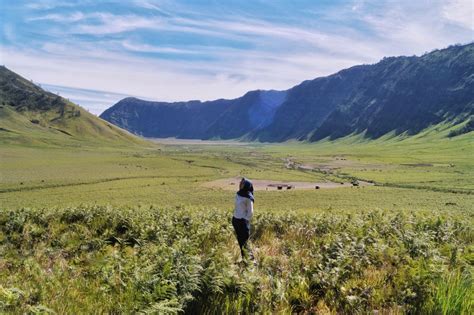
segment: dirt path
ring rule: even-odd
[[[318,189],[330,189],[348,187],[353,187],[354,185],[348,182],[341,183],[331,182],[307,182],[285,181],[263,180],[252,180],[253,185],[255,190],[289,190],[293,189],[302,190],[313,190],[319,187]],[[238,190],[238,186],[241,179],[240,177],[220,179],[209,182],[203,184],[203,186],[210,188],[219,188],[227,190]],[[359,181],[359,186],[369,186],[374,185],[367,182]]]

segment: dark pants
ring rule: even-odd
[[[242,257],[244,260],[247,256],[248,253],[251,259],[253,259],[253,254],[250,249],[247,242],[249,238],[250,234],[250,224],[248,220],[241,218],[243,219],[238,219],[234,217],[232,219],[232,224],[236,233]]]

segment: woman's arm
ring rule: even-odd
[[[249,222],[250,221],[253,215],[253,201],[249,199],[247,199],[247,207],[246,211],[247,213],[246,218]]]

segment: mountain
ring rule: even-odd
[[[135,144],[143,142],[139,138],[89,113],[82,108],[55,94],[46,91],[3,66],[0,66],[0,143],[64,144],[66,142],[74,143],[84,141],[92,143],[120,143]]]
[[[378,138],[388,133],[413,135],[430,126],[444,122],[462,125],[455,135],[472,131],[472,120],[474,105],[474,43],[464,45],[458,45],[431,52],[421,56],[385,58],[376,64],[355,66],[329,76],[306,81],[286,91],[252,91],[237,99],[201,102],[195,101],[173,103],[144,101],[134,98],[123,99],[102,114],[102,118],[134,133],[148,137],[170,137],[204,139],[218,138],[222,139],[241,138],[272,142],[292,139],[316,141],[326,138],[334,139],[357,133],[369,138]]]
[[[277,109],[285,101],[286,91],[252,91],[239,98],[231,100],[222,99],[204,102],[198,101],[179,102],[173,103],[144,101],[136,98],[125,98],[104,112],[100,117],[133,133],[147,137],[170,137],[207,139],[217,137],[226,139],[237,138],[254,130],[259,130],[269,125]]]

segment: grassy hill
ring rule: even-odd
[[[3,66],[0,69],[0,143],[5,144],[58,145],[103,144],[115,145],[120,144],[132,145],[142,143],[142,140],[119,128],[91,114],[79,106],[55,94],[46,91]]]

